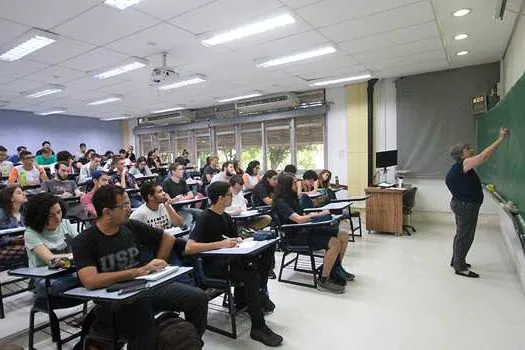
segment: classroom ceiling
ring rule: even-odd
[[[218,99],[259,92],[266,94],[285,91],[310,90],[309,81],[328,78],[338,78],[368,73],[377,78],[402,76],[496,61],[503,55],[519,13],[523,10],[520,0],[509,0],[503,21],[493,20],[496,0],[185,0],[144,0],[124,10],[119,10],[104,4],[102,0],[45,0],[0,0],[0,47],[3,53],[21,36],[35,27],[59,35],[56,42],[14,62],[0,61],[0,108],[41,112],[61,107],[67,107],[67,114],[94,117],[104,119],[125,115],[138,117],[156,110],[182,105],[193,108],[215,105]],[[291,14],[296,20],[294,24],[226,44],[207,47],[201,44],[202,38],[283,13]],[[163,92],[149,85],[152,68],[161,65],[161,51],[168,52],[167,63],[183,77],[206,75],[206,82]],[[329,55],[272,68],[261,68],[256,65],[266,58],[275,58],[327,46],[333,45],[338,51]],[[94,74],[126,63],[133,56],[147,59],[149,64],[144,68],[103,80],[93,79]],[[35,99],[26,98],[23,94],[41,89],[50,83],[64,85],[64,91]],[[122,101],[90,107],[89,102],[102,99],[115,94],[122,95]],[[473,9],[469,15],[458,18],[451,16],[454,11],[462,8]],[[452,38],[459,33],[468,33],[470,37],[460,42]],[[458,57],[455,53],[468,49],[469,55]]]

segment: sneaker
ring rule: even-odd
[[[330,292],[336,294],[341,294],[345,292],[345,287],[337,284],[335,283],[330,279],[320,279],[318,282],[318,289],[322,291],[325,291]]]
[[[335,268],[335,272],[336,276],[347,281],[352,281],[355,279],[355,275],[346,271],[343,267],[339,265]]]
[[[275,333],[268,327],[265,325],[261,328],[252,328],[250,335],[252,339],[260,342],[267,346],[272,347],[276,347],[280,345],[283,341],[283,337]]]
[[[479,274],[478,274],[474,272],[469,270],[464,270],[466,271],[455,271],[455,274],[466,277],[473,278],[478,278],[480,277]]]
[[[344,278],[337,275],[335,276],[330,276],[330,280],[334,283],[341,286],[346,286],[347,284],[347,280]]]

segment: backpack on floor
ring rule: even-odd
[[[198,334],[196,329],[193,324],[180,318],[174,314],[170,313],[163,315],[157,319],[157,334],[156,341],[157,345],[156,350],[201,350],[203,346],[203,342]]]

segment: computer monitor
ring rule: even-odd
[[[390,150],[392,151],[377,152],[376,155],[376,168],[384,168],[397,165],[397,150]]]

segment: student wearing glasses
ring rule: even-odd
[[[73,252],[80,282],[88,289],[105,288],[113,284],[162,270],[166,267],[176,239],[162,230],[147,225],[141,222],[128,219],[131,213],[131,203],[128,195],[122,187],[114,185],[106,185],[97,190],[92,199],[98,218],[94,225],[81,233],[73,242]],[[194,325],[201,337],[206,328],[207,310],[207,298],[202,289],[176,282],[171,282],[162,287],[151,290],[148,296],[123,306],[112,315],[111,308],[102,302],[96,310],[96,321],[93,327],[95,333],[106,333],[114,318],[118,334],[127,338],[129,350],[139,350],[154,349],[156,336],[154,314],[160,311],[183,311],[186,319]],[[141,254],[145,249],[156,252],[156,258],[152,260],[143,260],[147,254]]]
[[[19,183],[22,187],[32,185],[40,185],[43,181],[48,180],[48,178],[43,168],[39,167],[35,164],[34,157],[32,153],[28,151],[20,151],[20,157],[22,164],[14,167],[11,171],[8,181],[11,184]]]

